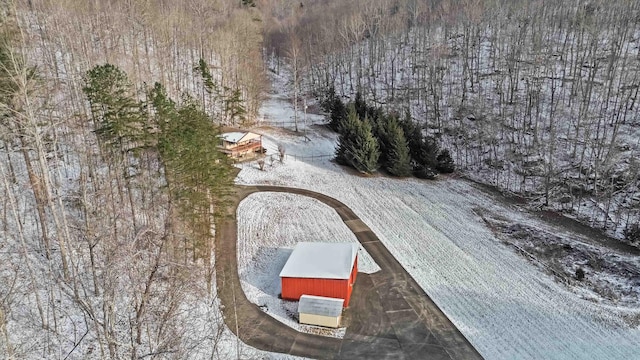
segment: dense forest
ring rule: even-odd
[[[640,78],[640,4],[635,1],[471,1],[367,1],[344,4],[332,3],[335,12],[322,11],[326,4],[307,4],[296,14],[294,30],[276,35],[290,39],[286,48],[270,47],[273,54],[283,53],[295,78],[303,79],[301,88],[322,97],[332,86],[338,95],[353,99],[358,91],[375,106],[402,114],[408,110],[427,136],[434,136],[452,155],[459,169],[476,180],[493,185],[504,191],[521,195],[534,205],[559,210],[635,243],[639,242],[637,222],[640,212],[638,155],[639,151],[640,106],[637,101]]]
[[[260,47],[262,37],[259,12],[255,8],[230,1],[166,1],[160,2],[100,1],[2,1],[0,24],[0,239],[0,358],[221,358],[242,357],[242,347],[219,345],[229,340],[218,306],[212,260],[214,220],[223,211],[232,180],[232,166],[216,149],[219,124],[237,124],[248,120],[256,113],[265,86]]]
[[[305,99],[323,98],[331,87],[343,102],[355,101],[357,92],[373,108],[399,117],[375,124],[378,134],[390,134],[387,149],[415,139],[430,139],[453,158],[457,170],[480,181],[526,197],[532,204],[563,211],[622,238],[638,243],[640,126],[638,91],[640,84],[640,3],[630,0],[594,1],[420,0],[288,1],[176,0],[150,1],[0,0],[0,243],[0,358],[219,358],[242,357],[240,346],[223,346],[225,329],[216,298],[212,258],[214,220],[224,208],[232,178],[230,164],[213,150],[220,125],[251,124],[260,107],[270,71],[288,76],[292,100],[296,111]],[[381,166],[391,174],[407,175],[407,157],[419,158],[402,145],[395,153],[403,162],[384,157],[369,160],[367,171]]]

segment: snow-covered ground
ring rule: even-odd
[[[300,132],[307,130],[314,124],[321,124],[325,122],[325,117],[311,112],[313,108],[317,107],[315,100],[306,100],[301,96],[299,96],[297,117],[293,107],[293,85],[291,84],[288,76],[278,76],[271,73],[272,90],[267,98],[261,105],[256,123],[258,126],[263,125],[272,125],[291,130],[295,130],[296,123]],[[288,74],[286,68],[283,64],[283,72]],[[308,108],[305,112],[305,104]]]
[[[269,352],[254,348],[246,344],[235,335],[222,320],[223,316],[220,307],[220,301],[215,293],[214,293],[211,301],[203,301],[203,299],[193,298],[187,301],[180,311],[183,315],[182,321],[190,326],[185,326],[186,337],[191,340],[189,357],[193,359],[249,359],[272,360],[302,360],[306,358],[285,354]],[[218,290],[213,288],[214,292]]]
[[[637,26],[624,22],[618,27],[635,35],[622,40],[610,31],[613,22],[622,20],[611,1],[605,7],[613,19],[591,24],[594,43],[620,45],[620,53],[612,52],[608,45],[588,53],[585,47],[578,51],[564,51],[580,47],[582,33],[574,20],[534,25],[535,31],[526,30],[533,24],[523,24],[506,17],[502,5],[497,13],[485,8],[471,32],[466,22],[454,20],[446,25],[434,22],[411,28],[405,33],[379,37],[373,36],[315,61],[314,71],[323,75],[302,77],[311,88],[322,92],[326,84],[315,79],[330,79],[338,94],[354,99],[356,90],[361,91],[370,104],[403,114],[409,108],[413,117],[450,152],[458,168],[475,180],[529,198],[531,205],[560,211],[591,226],[605,229],[609,235],[634,243],[624,232],[627,226],[637,225],[640,218],[640,189],[637,160],[640,156],[640,107],[631,92],[637,90],[637,79],[627,75],[639,72],[637,59],[640,49],[636,43],[640,33]],[[516,6],[510,16],[531,19],[532,8]],[[581,69],[571,70],[573,61],[584,63]],[[605,58],[609,66],[592,66],[586,64],[599,64]],[[470,45],[477,55],[465,56]],[[502,24],[494,27],[496,19]],[[467,35],[477,30],[477,35]]]
[[[486,359],[640,359],[640,328],[629,326],[625,319],[631,314],[638,314],[638,309],[621,308],[594,303],[569,290],[504,244],[494,235],[474,209],[481,207],[512,221],[554,233],[563,233],[562,229],[553,228],[528,214],[497,202],[465,181],[453,179],[434,181],[357,176],[326,159],[295,160],[287,157],[284,163],[275,162],[261,171],[255,166],[245,164],[237,179],[238,184],[269,184],[305,188],[332,196],[348,205],[378,236],[391,252]],[[269,155],[281,143],[285,145],[289,154],[306,154],[325,153],[333,149],[332,135],[313,133],[309,142],[277,130],[263,129]],[[292,206],[283,202],[271,202],[273,208]]]
[[[513,222],[509,219],[494,215],[481,209],[475,210],[494,232],[496,236],[543,270],[550,274],[583,297],[592,301],[616,306],[637,309],[640,305],[640,256],[617,252],[608,247],[567,234],[560,234],[525,224]],[[635,311],[635,315],[630,314],[628,320],[631,325],[640,325],[640,312]],[[576,273],[577,269],[582,269],[585,275],[583,279],[578,279]]]
[[[266,312],[278,320],[299,331],[343,338],[345,329],[327,329],[298,324],[297,319],[297,302],[280,300],[278,296],[281,292],[281,284],[278,276],[296,243],[301,242],[348,242],[357,243],[357,239],[333,209],[317,200],[299,195],[280,193],[255,193],[243,200],[237,210],[238,222],[238,269],[243,289],[249,300],[259,306]],[[381,270],[364,248],[359,248],[359,272],[371,273]]]

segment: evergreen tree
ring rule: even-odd
[[[206,244],[198,242],[210,236],[211,219],[209,212],[212,204],[217,215],[222,215],[226,199],[233,182],[233,170],[228,158],[217,149],[219,129],[211,123],[209,118],[198,103],[188,96],[183,99],[183,105],[179,106],[169,97],[161,84],[156,83],[148,93],[148,97],[154,112],[155,123],[159,130],[157,144],[158,149],[165,172],[171,200],[176,204],[180,214],[188,223],[193,234],[194,248],[206,250]]]
[[[420,157],[423,140],[422,132],[419,126],[413,121],[409,112],[407,110],[405,117],[400,121],[400,125],[402,128],[410,150],[410,154],[413,161],[417,161]]]
[[[86,86],[82,88],[89,101],[95,127],[96,134],[107,144],[118,144],[122,152],[129,150],[130,144],[137,145],[135,142],[143,139],[145,126],[143,117],[140,110],[140,104],[131,96],[132,86],[124,72],[112,64],[97,65],[87,72],[85,79]]]
[[[226,116],[234,125],[238,122],[242,123],[246,120],[245,116],[246,110],[243,104],[242,99],[242,94],[239,89],[235,89],[224,101],[225,107],[225,112]]]
[[[345,122],[347,118],[347,109],[345,105],[342,101],[338,96],[334,96],[330,101],[330,127],[335,131],[339,132],[343,122]]]
[[[207,203],[214,201],[219,205],[227,194],[228,190],[232,184],[232,167],[227,156],[220,152],[218,148],[220,129],[212,124],[209,118],[196,101],[188,96],[183,99],[183,105],[179,106],[168,96],[163,84],[155,83],[152,89],[148,90],[148,97],[151,107],[154,111],[154,124],[157,129],[157,147],[164,166],[172,199],[183,203],[184,211],[188,212],[198,208],[208,207]]]
[[[432,137],[423,137],[417,149],[415,149],[416,156],[413,160],[414,166],[413,172],[416,177],[428,179],[433,179],[437,174],[436,166],[437,164],[436,156],[438,152],[438,145]]]
[[[233,90],[227,86],[223,87],[223,92],[215,81],[207,63],[204,59],[200,58],[197,66],[194,67],[194,70],[202,79],[203,88],[201,100],[203,109],[205,109],[205,93],[209,95],[211,109],[209,114],[215,115],[216,111],[222,111],[223,120],[235,124],[244,122],[246,120],[245,116],[247,112],[242,99],[242,91],[237,88]]]
[[[371,119],[372,121],[377,122],[380,120],[384,120],[383,118],[387,116],[391,116],[390,114],[385,116],[385,112],[380,107],[376,108],[372,106],[367,106],[366,109],[366,113],[365,117]]]
[[[166,157],[165,148],[167,142],[171,141],[166,137],[171,132],[169,127],[178,121],[178,111],[176,103],[168,96],[166,90],[162,84],[156,82],[153,87],[147,91],[147,98],[150,106],[154,111],[154,116],[151,116],[152,125],[157,129],[157,135],[155,138],[155,144],[159,151],[161,160]]]
[[[194,72],[202,78],[202,85],[201,98],[202,106],[205,111],[209,108],[209,114],[215,117],[215,113],[219,113],[221,105],[219,102],[221,98],[220,88],[214,79],[208,64],[204,59],[200,58],[197,66],[194,67]]]
[[[368,112],[366,101],[363,97],[361,92],[358,90],[355,97],[354,104],[355,109],[357,114],[360,119],[364,119],[367,115],[367,110]]]
[[[356,112],[353,104],[351,104],[346,119],[340,127],[340,135],[338,139],[338,146],[336,150],[336,160],[339,164],[351,166],[363,173],[371,173],[377,170],[379,157],[380,154],[377,139],[372,135],[371,126],[369,122],[360,120]]]
[[[216,85],[214,81],[208,65],[204,59],[200,58],[198,64],[194,69],[202,78],[205,91],[210,94],[216,89]]]
[[[436,169],[441,173],[450,173],[454,172],[455,168],[454,162],[450,154],[450,153],[447,149],[443,149],[437,157],[437,162]]]
[[[335,90],[335,86],[332,84],[326,90],[320,102],[320,105],[323,111],[329,113],[331,112],[333,107],[333,103],[337,97]]]
[[[336,163],[343,165],[350,165],[349,161],[346,155],[348,150],[355,138],[357,129],[360,121],[353,106],[350,106],[347,116],[340,122],[338,130],[339,134],[338,142],[338,146],[336,150]]]
[[[390,120],[386,116],[382,115],[375,118],[369,118],[365,119],[371,124],[372,133],[378,142],[379,148],[380,153],[379,162],[383,168],[386,168],[387,161],[387,157],[389,150],[389,142],[388,129]]]
[[[380,156],[379,161],[382,167],[386,169],[389,167],[390,163],[389,164],[390,153],[392,150],[392,141],[396,131],[399,127],[397,119],[389,115],[381,114],[377,116],[376,121],[372,121],[372,132],[378,141],[380,150]]]
[[[422,129],[413,121],[408,110],[405,116],[400,123],[405,135],[408,144],[413,166],[413,172],[416,177],[430,179],[434,178],[437,174],[436,168],[437,164],[437,156],[440,148],[434,138],[423,135]]]
[[[175,118],[177,115],[176,103],[168,97],[166,90],[162,84],[156,82],[151,90],[149,90],[147,96],[155,112],[156,116],[155,118],[157,127],[159,128],[161,132],[166,130],[166,126],[171,118]]]
[[[418,157],[414,160],[419,164],[430,167],[432,169],[436,169],[437,163],[437,156],[439,152],[439,147],[437,143],[434,138],[429,136],[424,136],[419,146],[419,150]]]
[[[348,163],[357,170],[364,173],[374,173],[378,168],[378,162],[380,154],[377,139],[372,135],[371,126],[368,121],[361,121],[356,118],[352,141],[349,142],[346,148],[345,157]]]
[[[412,170],[411,162],[411,158],[407,141],[405,137],[402,129],[395,120],[389,122],[387,137],[388,144],[388,153],[386,161],[386,168],[389,173],[393,175],[402,177],[410,175]]]
[[[351,166],[362,172],[371,173],[381,166],[391,174],[395,176],[408,176],[413,172],[417,177],[426,178],[434,178],[437,174],[437,170],[444,172],[453,172],[453,162],[448,151],[439,152],[439,145],[433,137],[424,136],[421,128],[413,122],[409,114],[400,121],[396,116],[386,114],[379,108],[367,107],[361,95],[357,94],[354,102],[349,104],[348,114],[339,128],[340,134],[336,151],[336,160],[339,164]],[[359,114],[358,109],[366,115],[363,119]],[[377,163],[373,164],[374,158]]]

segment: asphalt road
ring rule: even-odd
[[[218,295],[223,306],[223,312],[227,326],[248,345],[263,350],[319,359],[482,359],[480,355],[453,324],[389,252],[372,231],[347,207],[337,200],[328,196],[303,189],[269,186],[238,187],[234,202],[229,208],[227,217],[219,219],[216,229],[216,263]],[[330,206],[335,210],[382,270],[374,274],[358,273],[350,304],[343,321],[348,325],[343,339],[301,333],[272,318],[248,301],[242,290],[237,269],[237,229],[236,212],[238,204],[249,194],[260,191],[293,193],[314,198]]]

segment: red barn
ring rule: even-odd
[[[357,257],[358,245],[351,243],[316,243],[302,242],[297,244],[280,274],[282,289],[282,299],[299,300],[302,295],[310,295],[344,299],[344,307],[348,306],[357,273]]]

